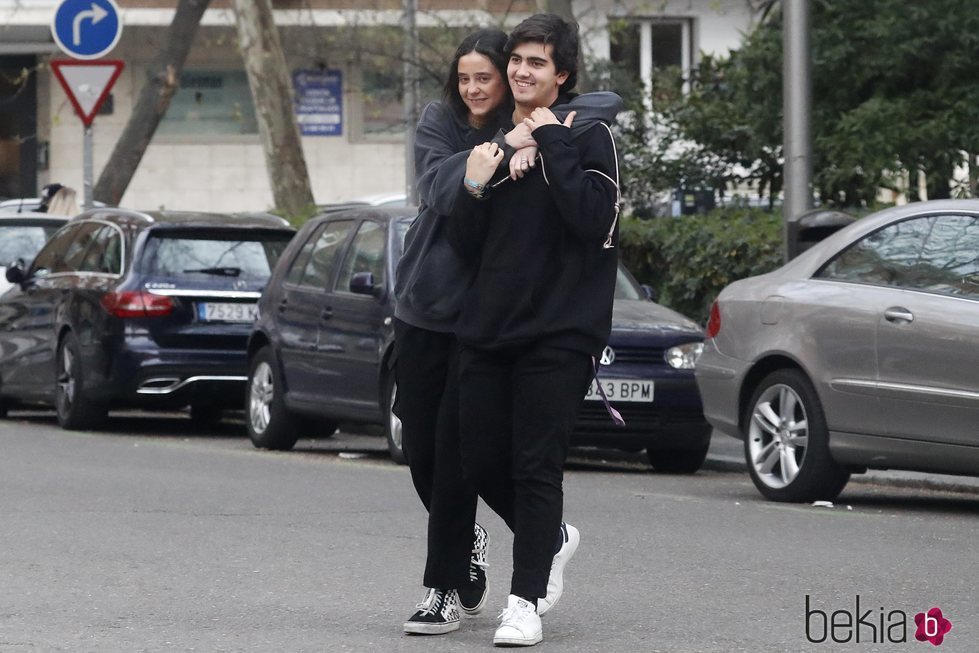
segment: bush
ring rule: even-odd
[[[722,288],[734,280],[771,271],[783,263],[782,215],[758,209],[742,208],[722,208],[702,215],[642,220],[629,217],[623,219],[620,229],[620,258],[640,282],[652,286],[657,293],[657,301],[703,324],[708,317],[710,305]]]

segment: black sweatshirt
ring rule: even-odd
[[[415,168],[421,205],[419,215],[406,236],[404,253],[398,265],[395,291],[397,299],[395,314],[401,320],[417,327],[443,332],[453,332],[476,268],[476,261],[460,258],[443,236],[443,217],[450,212],[458,194],[465,193],[462,182],[469,153],[474,146],[492,139],[500,123],[477,130],[460,121],[448,107],[439,103],[432,103],[424,109],[416,132],[415,149]],[[599,121],[611,123],[622,106],[622,99],[614,93],[597,92],[577,96],[556,113],[562,120],[571,109],[578,112],[572,126],[572,133],[582,132]],[[505,114],[507,124],[512,108],[505,107],[500,111]],[[505,170],[508,161],[504,161],[500,170]]]
[[[480,200],[465,191],[457,193],[445,234],[462,257],[478,261],[478,269],[459,318],[456,333],[461,343],[480,349],[493,350],[531,344],[546,344],[597,356],[606,345],[610,330],[617,261],[618,228],[617,221],[617,169],[614,143],[608,127],[598,123],[578,134],[561,125],[544,125],[533,132],[541,157],[539,164],[520,180],[502,182]],[[611,234],[611,247],[603,247]]]

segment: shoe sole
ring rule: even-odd
[[[538,634],[535,638],[527,639],[503,638],[494,638],[494,646],[507,647],[519,647],[536,645],[542,641],[542,634]]]
[[[570,533],[568,543],[569,547],[569,551],[557,569],[562,579],[561,589],[554,599],[549,605],[544,603],[544,599],[538,600],[538,615],[542,616],[555,607],[560,599],[563,595],[564,588],[563,577],[564,570],[574,555],[580,543],[580,531],[576,531],[575,537],[571,538]]]
[[[404,633],[412,635],[436,635],[448,633],[460,629],[460,621],[455,622],[442,624],[432,624],[416,622],[405,622],[404,627]]]

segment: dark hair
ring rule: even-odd
[[[552,56],[557,72],[567,72],[569,77],[561,87],[561,93],[566,93],[575,87],[577,80],[579,41],[577,24],[568,21],[555,14],[536,14],[524,20],[512,30],[504,49],[507,59],[518,45],[529,42],[541,43],[552,46]]]
[[[507,41],[507,34],[500,30],[491,28],[485,28],[473,32],[463,39],[456,51],[450,65],[443,92],[444,101],[449,105],[460,120],[464,121],[468,119],[469,110],[459,93],[459,85],[458,72],[459,60],[464,56],[474,52],[488,58],[500,73],[505,87],[509,88],[507,82],[507,57],[504,53],[504,47]]]

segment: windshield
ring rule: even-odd
[[[7,266],[18,258],[30,262],[52,234],[58,230],[58,226],[41,226],[12,225],[8,226],[0,226],[0,266]]]
[[[408,231],[415,218],[411,217],[412,218],[403,218],[394,222],[395,235],[394,242],[397,250],[394,253],[394,259],[395,263],[399,260],[403,252],[405,238]]]
[[[618,267],[614,297],[616,299],[639,300],[645,299],[645,295],[640,286],[619,261]]]

